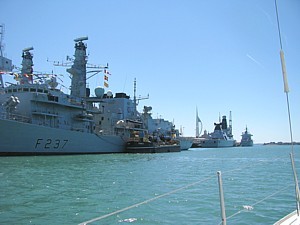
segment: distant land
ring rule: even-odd
[[[265,143],[262,145],[291,145],[291,142],[270,142],[269,143]],[[293,142],[294,145],[300,145],[300,142]]]

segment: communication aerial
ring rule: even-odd
[[[4,47],[2,43],[4,35],[4,31],[5,29],[4,24],[0,24],[0,72],[1,70],[0,77],[0,87],[4,88],[4,81],[3,83],[2,73],[11,72],[13,68],[12,61],[12,60],[7,58],[3,56],[3,49]]]

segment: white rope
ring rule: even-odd
[[[124,208],[110,213],[104,215],[81,223],[78,225],[85,225],[98,221],[117,214],[122,212],[127,211],[133,208],[138,207],[140,206],[164,197],[180,191],[186,189],[202,182],[208,181],[209,180],[215,178],[215,174],[210,176],[202,180],[197,181],[184,186],[166,193],[157,196],[144,201]],[[288,188],[290,186],[288,186],[270,195],[259,201],[258,201],[251,206],[252,207],[284,190]],[[239,168],[230,170],[223,172],[223,174],[225,174],[236,171],[242,170],[249,167],[250,167],[254,165],[250,165]],[[227,219],[231,218],[244,211],[247,209],[243,209],[232,215],[228,217],[227,218]],[[261,164],[263,163],[265,162],[261,162]]]
[[[230,219],[230,218],[234,217],[242,212],[245,212],[249,210],[247,209],[251,209],[255,207],[254,206],[259,204],[259,203],[263,202],[268,199],[287,189],[292,186],[293,186],[292,184],[287,186],[286,186],[279,190],[273,193],[258,201],[248,207],[238,211],[238,212],[235,213],[227,217],[226,218],[226,219]],[[221,222],[220,222],[219,225],[223,223]]]
[[[148,203],[158,199],[172,194],[195,185],[208,180],[214,177],[215,176],[211,176],[209,177],[204,179],[187,185],[171,191],[157,196],[155,197],[144,201],[127,207],[116,211],[99,217],[83,222],[78,225],[84,225],[98,221],[116,214],[126,211],[131,209]]]

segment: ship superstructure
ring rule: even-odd
[[[22,52],[22,69],[18,72],[12,72],[11,60],[2,57],[0,62],[6,61],[5,68],[1,62],[0,76],[4,73],[14,76],[15,82],[5,86],[1,77],[0,104],[0,134],[2,138],[0,145],[0,155],[55,154],[80,154],[103,153],[123,153],[128,139],[139,132],[157,136],[162,135],[166,138],[173,138],[180,139],[182,147],[191,145],[192,141],[179,137],[179,131],[175,129],[173,123],[163,119],[153,119],[150,112],[152,107],[145,107],[143,114],[137,111],[138,101],[146,98],[136,99],[136,80],[134,84],[134,99],[122,92],[113,94],[111,90],[106,92],[103,87],[96,87],[94,96],[90,96],[90,90],[87,86],[87,67],[87,44],[88,36],[74,39],[75,45],[74,59],[66,57],[73,64],[53,64],[58,65],[70,66],[67,70],[71,78],[70,94],[62,92],[58,87],[57,75],[51,74],[35,74],[33,68],[33,47],[25,48]],[[108,65],[104,67],[97,67],[97,69],[107,69]],[[17,136],[18,141],[14,141]]]
[[[2,140],[0,144],[0,154],[10,155],[27,154],[70,154],[124,152],[126,137],[129,136],[130,130],[123,127],[122,133],[116,134],[115,126],[99,125],[101,120],[107,121],[112,118],[110,112],[105,112],[105,104],[100,101],[97,107],[95,102],[88,98],[86,84],[86,45],[84,42],[88,37],[83,38],[75,39],[75,57],[72,67],[66,71],[72,75],[71,95],[66,94],[56,88],[58,84],[55,76],[49,76],[46,78],[42,78],[33,74],[33,60],[32,47],[24,49],[22,53],[22,68],[20,73],[14,73],[17,83],[2,88],[0,98],[0,110],[1,114],[0,125],[0,135]]]
[[[232,124],[231,113],[230,111],[229,126],[227,125],[227,121],[226,116],[222,116],[222,121],[218,123],[214,123],[215,127],[213,133],[208,134],[206,138],[203,140],[201,140],[201,147],[205,148],[209,148],[228,147],[232,147],[234,146],[236,142],[233,138],[232,131]]]

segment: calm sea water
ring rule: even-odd
[[[77,224],[124,209],[124,211],[90,224],[147,224],[151,225],[160,224],[217,224],[221,223],[218,183],[216,172],[222,170],[226,210],[227,224],[271,224],[288,213],[294,210],[295,204],[293,178],[289,154],[291,146],[258,146],[253,147],[214,149],[194,149],[178,153],[154,154],[125,154],[23,157],[0,157],[0,224]],[[300,169],[300,146],[295,146],[296,166]],[[243,211],[243,206],[253,206],[252,210]],[[129,207],[138,203],[143,203],[136,207]]]

